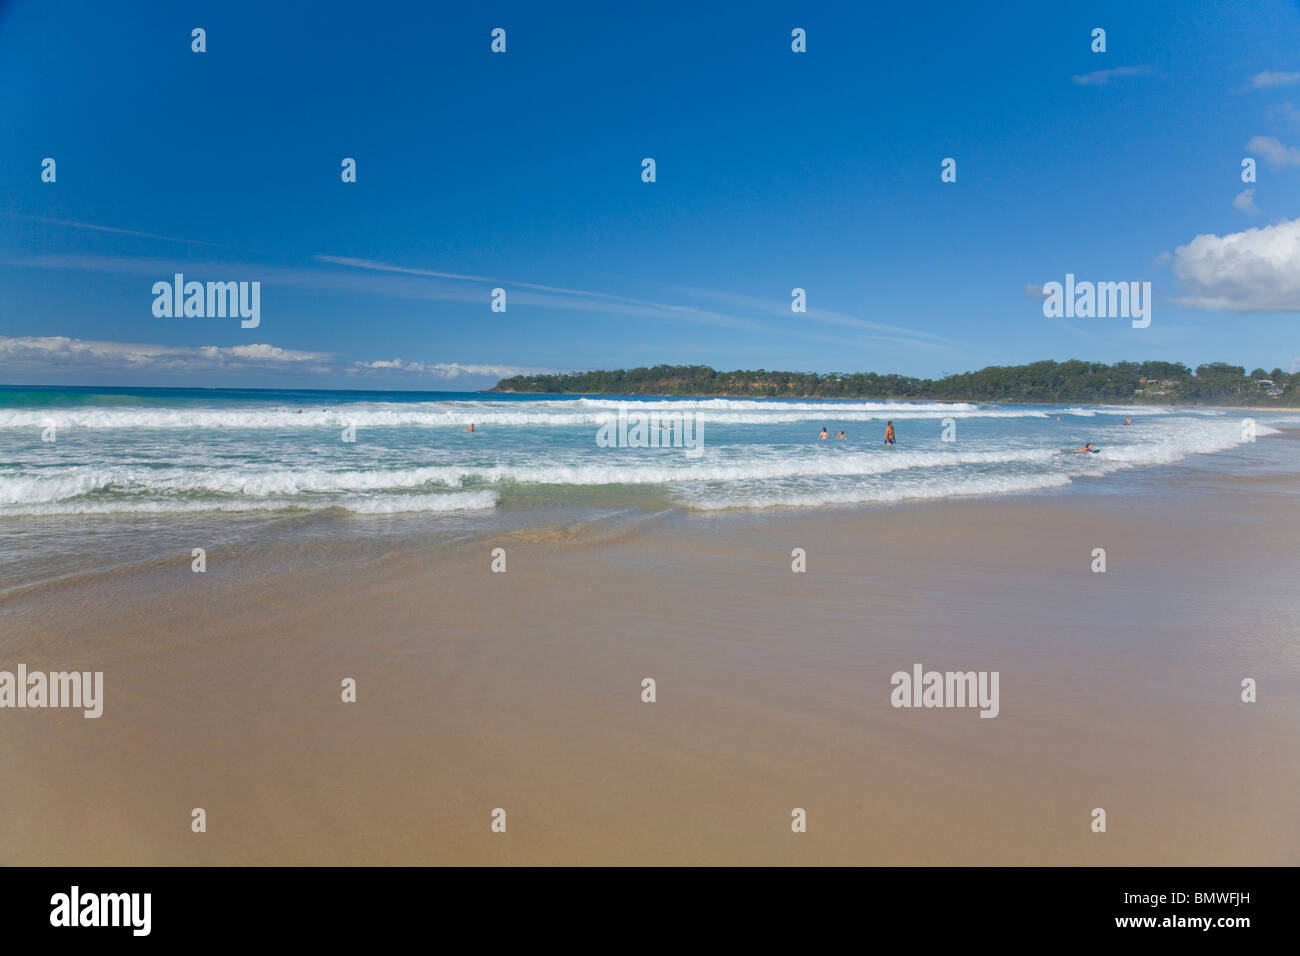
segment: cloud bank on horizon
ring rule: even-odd
[[[126,370],[151,373],[189,375],[221,371],[249,373],[274,379],[288,371],[299,375],[355,379],[353,387],[390,388],[399,386],[431,388],[436,385],[480,383],[523,374],[540,374],[555,370],[525,367],[412,362],[401,359],[344,362],[332,354],[291,350],[263,343],[233,346],[204,346],[194,347],[79,340],[61,336],[12,338],[0,336],[0,368],[19,368],[35,373],[108,373]]]

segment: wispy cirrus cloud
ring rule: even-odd
[[[809,308],[799,324],[759,320],[788,317],[788,306],[754,297],[696,289],[681,289],[687,296],[732,307],[727,311],[689,303],[674,303],[467,273],[418,268],[359,258],[324,255],[314,257],[320,268],[300,268],[244,262],[64,253],[14,257],[0,261],[2,265],[144,276],[167,281],[175,271],[194,277],[234,278],[261,281],[264,293],[277,286],[301,291],[403,299],[445,301],[487,305],[490,287],[506,288],[510,305],[682,323],[713,325],[766,335],[814,337],[809,322],[857,328],[873,340],[934,348],[962,347],[963,343],[921,330],[879,323],[832,310]]]
[[[6,264],[33,267],[62,268],[96,272],[117,272],[149,275],[174,269],[191,273],[234,270],[242,274],[256,273],[261,281],[278,281],[285,285],[308,290],[385,295],[392,297],[470,302],[484,301],[484,292],[471,286],[491,285],[509,287],[513,304],[589,312],[602,311],[633,317],[662,318],[691,321],[762,331],[762,327],[741,318],[689,305],[656,302],[597,291],[576,289],[465,273],[402,266],[369,259],[321,254],[314,257],[314,262],[398,278],[443,280],[442,285],[360,280],[356,278],[314,270],[264,266],[248,263],[207,263],[190,260],[174,261],[158,257],[51,255],[9,259]],[[68,227],[199,246],[222,247],[217,243],[63,219],[13,214],[18,218]]]
[[[896,342],[923,348],[962,348],[968,344],[919,329],[889,324],[863,318],[838,311],[811,307],[796,316],[790,311],[790,300],[774,300],[739,294],[694,288],[684,288],[686,293],[749,311],[781,318],[785,327],[794,334],[804,336],[809,335],[807,320],[860,330],[863,339],[881,342]],[[801,321],[793,323],[788,320],[793,317]]]
[[[337,257],[316,257],[326,268],[299,268],[243,262],[69,253],[11,257],[0,261],[1,265],[144,276],[167,281],[175,271],[194,277],[234,278],[261,281],[264,293],[274,286],[302,291],[400,299],[471,303],[486,306],[489,300],[486,284],[505,286],[509,292],[509,305],[690,323],[699,323],[767,333],[779,330],[745,318],[695,306],[648,301],[600,293],[508,281],[504,279],[418,269]],[[351,267],[343,272],[337,266]]]
[[[1261,89],[1300,83],[1300,72],[1263,71],[1254,75],[1248,82],[1248,89]]]
[[[755,331],[809,336],[807,325],[793,326],[787,322],[775,325],[758,323],[738,316],[692,305],[673,304],[600,292],[478,276],[471,276],[395,266],[386,263],[330,256],[317,256],[319,260],[361,269],[438,278],[454,278],[566,297],[561,307],[619,311],[625,314],[700,320],[740,325]],[[920,330],[888,325],[829,310],[811,308],[799,316],[817,322],[855,327],[871,332],[892,334],[874,336],[877,341],[895,341],[922,347],[959,346],[965,344]],[[695,288],[677,288],[685,295],[719,303],[739,311],[784,318],[789,315],[789,304],[735,294]],[[511,302],[537,302],[511,292]],[[572,297],[587,304],[578,307]]]
[[[600,311],[633,317],[663,318],[747,328],[753,331],[771,331],[743,318],[690,305],[667,303],[595,291],[553,286],[494,277],[455,273],[401,266],[370,260],[318,254],[316,261],[374,272],[497,286],[510,290],[510,303],[582,311]],[[475,290],[471,301],[485,301],[484,292]]]
[[[190,279],[260,281],[264,298],[278,289],[367,300],[382,299],[453,302],[487,307],[493,287],[506,288],[511,308],[527,307],[634,320],[718,326],[763,337],[782,336],[843,346],[893,344],[929,350],[965,348],[967,344],[920,329],[879,322],[831,309],[810,308],[793,322],[788,302],[700,289],[675,289],[683,301],[664,301],[465,272],[390,263],[366,258],[321,254],[312,257],[308,266],[271,265],[248,261],[77,253],[23,255],[0,260],[0,265],[145,277],[148,281],[169,280],[176,271]],[[399,358],[377,362],[356,362],[347,374],[380,374],[437,375],[449,378],[481,372],[466,372],[454,363],[429,363]],[[45,220],[59,224],[177,242],[192,242],[186,239],[67,220]],[[542,370],[510,367],[503,375]],[[857,333],[847,337],[837,330],[848,328]],[[492,366],[492,375],[505,366]],[[194,240],[197,245],[218,245]]]
[[[1089,86],[1102,86],[1107,85],[1114,79],[1132,76],[1153,75],[1155,70],[1151,67],[1146,65],[1123,67],[1094,71],[1084,74],[1073,75],[1072,79],[1075,84]]]
[[[221,244],[198,240],[169,236],[123,228],[113,227],[57,218],[14,213],[15,218],[66,227],[177,243],[216,247]]]
[[[1297,109],[1289,100],[1270,110],[1270,115],[1274,118],[1290,126],[1300,127],[1300,109]]]

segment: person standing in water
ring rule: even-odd
[[[829,435],[826,427],[824,426],[819,435],[819,439],[824,440],[829,439]]]
[[[472,423],[470,423],[467,428],[467,432],[472,433],[475,431],[475,425]]]
[[[893,445],[895,442],[895,434],[893,422],[888,420],[885,432],[885,445]]]

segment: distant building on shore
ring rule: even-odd
[[[1177,385],[1177,381],[1168,379],[1160,380],[1142,378],[1138,380],[1141,387],[1135,389],[1135,394],[1144,394],[1158,396],[1169,395]]]

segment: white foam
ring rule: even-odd
[[[465,429],[471,423],[477,426],[549,427],[596,426],[617,420],[619,402],[563,411],[547,408],[543,403],[496,403],[470,408],[458,403],[364,403],[326,408],[260,408],[238,409],[206,408],[169,409],[149,408],[89,408],[43,411],[28,409],[0,411],[0,429],[42,429],[52,424],[59,430],[89,429],[290,430],[326,429],[339,430],[350,425],[359,429],[420,427]],[[967,405],[812,404],[740,402],[715,405],[697,402],[628,402],[625,407],[631,412],[667,412],[690,413],[700,422],[719,424],[760,424],[831,421],[935,420],[945,418],[1045,418],[1046,411],[1023,409],[980,409]]]
[[[413,490],[435,486],[458,488],[471,479],[493,484],[574,485],[639,485],[694,481],[735,481],[807,477],[878,475],[912,469],[954,468],[963,465],[1000,465],[1052,461],[1058,454],[1055,450],[1029,449],[982,452],[909,452],[890,450],[851,453],[824,444],[804,453],[763,456],[755,449],[746,449],[743,457],[690,459],[676,449],[650,456],[639,450],[592,448],[593,459],[570,465],[519,464],[478,466],[465,464],[399,469],[351,469],[334,471],[310,468],[208,467],[81,467],[23,475],[0,475],[0,504],[53,501],[106,492],[126,494],[237,494],[252,498],[294,496],[302,494]]]
[[[1062,409],[1072,419],[961,425],[957,442],[942,443],[938,426],[899,428],[906,443],[889,449],[849,427],[850,441],[816,441],[815,430],[706,427],[702,456],[690,458],[680,448],[632,449],[597,447],[594,424],[616,414],[618,400],[574,399],[519,402],[364,403],[331,409],[257,408],[245,411],[211,408],[87,408],[54,412],[69,417],[67,427],[93,430],[80,440],[41,443],[35,432],[11,444],[12,434],[4,435],[6,458],[0,465],[0,514],[77,514],[346,508],[366,513],[490,508],[515,486],[663,486],[695,507],[760,507],[735,502],[828,503],[1030,490],[1131,468],[1172,464],[1192,455],[1225,451],[1244,442],[1236,416],[1156,413],[1122,407]],[[851,415],[885,418],[1000,417],[1045,419],[1056,410],[980,408],[971,404],[812,403],[711,399],[632,403],[640,411],[689,411],[763,426],[809,420],[836,427]],[[374,437],[359,424],[359,443],[343,445],[334,429],[364,413],[385,424],[456,424],[502,417],[495,433],[432,438],[410,431]],[[23,420],[43,424],[46,412],[0,412],[0,424]],[[1131,412],[1137,420],[1131,427],[1099,416]],[[1254,430],[1260,439],[1279,432],[1260,417]],[[1089,439],[1100,448],[1096,455],[1068,453]],[[566,432],[549,431],[548,426],[579,422],[584,427]],[[309,433],[331,418],[330,433]],[[1269,422],[1296,422],[1293,417],[1267,416]]]
[[[697,510],[760,509],[778,507],[802,507],[893,502],[906,500],[1021,493],[1069,485],[1072,479],[1062,474],[1046,474],[1030,477],[1007,476],[933,481],[922,484],[877,487],[742,494],[728,497],[696,498],[682,495],[681,502]]]
[[[0,514],[20,516],[63,515],[113,515],[180,514],[210,512],[232,512],[237,513],[339,509],[359,514],[390,514],[416,512],[442,512],[488,510],[496,506],[498,495],[491,490],[446,494],[375,496],[343,500],[319,499],[308,501],[301,499],[212,501],[134,500],[58,502],[0,506]]]
[[[390,514],[403,513],[489,510],[495,508],[498,500],[498,493],[488,490],[425,495],[404,495],[374,496],[351,499],[340,505],[346,510],[359,514]]]

